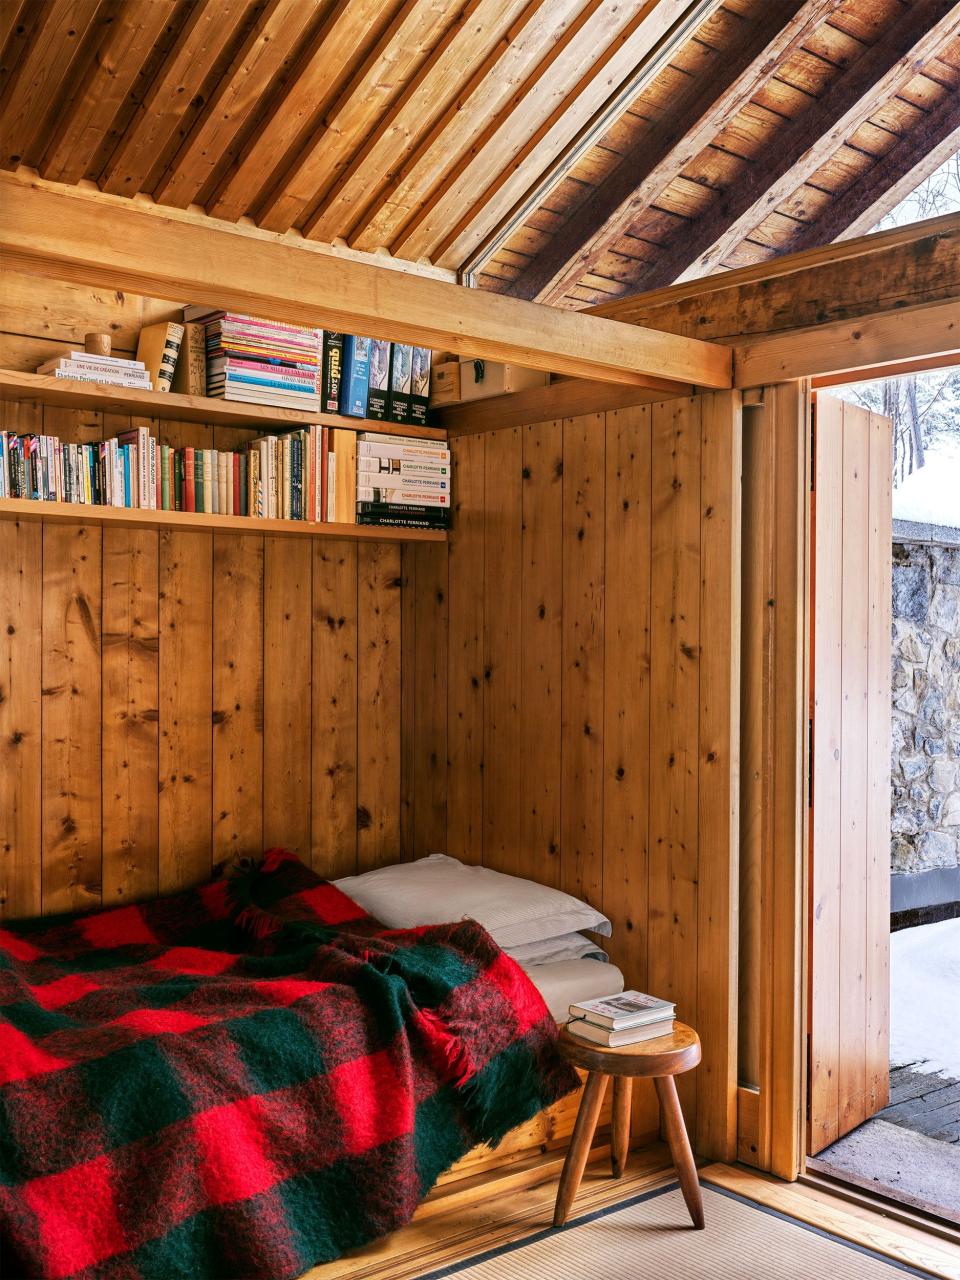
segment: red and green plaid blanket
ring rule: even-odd
[[[0,1270],[4,1275],[109,1280],[289,1278],[404,1224],[439,1174],[478,1142],[493,1142],[576,1086],[576,1077],[555,1051],[555,1025],[534,986],[479,925],[467,921],[412,930],[387,930],[291,855],[271,850],[258,868],[177,896],[85,915],[17,923],[0,930]]]

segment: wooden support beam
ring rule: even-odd
[[[699,93],[672,118],[666,118],[653,132],[645,134],[586,200],[508,290],[512,296],[555,304],[584,276],[594,269],[608,247],[733,118],[835,6],[834,0],[792,0],[784,6],[771,6],[750,25],[745,42],[723,57],[707,90],[709,101]]]
[[[439,411],[439,420],[450,438],[565,418],[622,409],[666,399],[690,396],[695,388],[665,382],[660,388],[629,387],[580,379],[565,379],[546,386],[448,406]]]
[[[785,256],[764,263],[651,292],[636,295],[591,309],[590,313],[658,329],[727,342],[845,320],[869,317],[912,307],[960,299],[960,213],[950,215]]]
[[[735,385],[742,388],[814,376],[856,371],[862,380],[873,376],[872,370],[879,370],[876,376],[885,376],[882,371],[890,363],[935,356],[947,365],[960,349],[960,305],[955,299],[931,306],[897,311],[864,319],[846,320],[770,336],[735,347]]]
[[[646,289],[709,274],[717,269],[731,252],[765,217],[809,178],[867,118],[878,104],[893,96],[913,78],[919,68],[960,30],[960,7],[952,0],[915,0],[831,86],[821,101],[814,104],[773,136],[768,153],[759,159],[693,223],[687,223],[637,280]]]
[[[721,389],[731,385],[731,353],[718,345],[492,295],[424,278],[407,278],[363,264],[304,252],[297,245],[278,241],[265,242],[236,233],[166,218],[160,209],[104,201],[95,195],[11,177],[0,184],[0,252],[10,267],[62,279],[199,304],[209,303],[262,316],[456,351],[463,355],[512,362],[523,366],[641,387],[650,377]]]
[[[960,94],[948,91],[942,102],[912,130],[903,137],[865,174],[858,177],[848,189],[831,203],[817,220],[807,225],[791,240],[790,249],[796,251],[829,243],[838,239],[866,235],[893,209],[960,149]]]

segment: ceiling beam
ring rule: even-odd
[[[686,224],[636,280],[639,288],[648,289],[706,275],[718,269],[728,255],[773,210],[808,179],[874,111],[877,105],[895,95],[960,29],[960,6],[953,0],[916,0],[829,87],[821,99],[773,135],[766,153],[754,163],[697,219]]]
[[[741,389],[805,377],[858,372],[860,380],[883,375],[882,370],[895,363],[935,356],[946,364],[960,351],[960,306],[955,299],[943,303],[853,320],[846,320],[765,337],[735,347],[735,385]]]
[[[879,314],[954,299],[960,307],[960,214],[949,215],[772,259],[767,262],[611,302],[591,309],[589,313],[662,330],[728,343],[749,335],[758,337],[829,322]]]
[[[162,210],[12,176],[0,179],[0,253],[9,267],[65,280],[191,303],[213,304],[262,316],[456,351],[463,355],[511,362],[527,367],[636,386],[651,378],[714,388],[731,386],[730,351],[714,344],[533,304],[307,251],[283,240],[270,241],[167,217]]]
[[[790,243],[791,252],[829,243],[836,239],[866,235],[893,209],[960,149],[960,94],[948,90],[942,102],[913,129],[897,141],[888,153],[864,174],[857,178],[845,192],[830,203],[820,217],[803,227]]]
[[[835,6],[835,0],[792,0],[784,6],[768,6],[758,19],[750,23],[744,41],[732,51],[718,56],[716,75],[685,108],[648,130],[535,258],[507,291],[513,296],[556,304],[587,274],[594,270],[608,247],[624,234],[634,220],[742,109],[775,72],[778,65],[793,52]]]

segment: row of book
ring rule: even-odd
[[[135,360],[73,351],[39,365],[38,373],[141,390],[170,391],[275,407],[421,425],[427,422],[430,390],[431,350],[426,348],[277,322],[200,305],[184,307],[183,322],[162,322],[142,328]]]
[[[341,522],[417,528],[447,528],[450,516],[450,454],[446,448],[408,437],[374,436],[317,425],[280,435],[267,434],[234,451],[160,444],[146,427],[132,428],[107,441],[81,444],[62,441],[51,435],[0,432],[0,496],[151,510],[172,510],[320,522]]]

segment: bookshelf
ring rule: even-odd
[[[0,520],[41,521],[51,523],[90,524],[123,528],[237,533],[257,536],[274,535],[366,542],[447,542],[447,531],[400,527],[359,525],[344,523],[312,523],[296,520],[161,510],[146,510],[0,497]]]
[[[292,429],[317,423],[337,428],[446,441],[447,433],[442,429],[243,403],[219,399],[152,391],[148,392],[101,384],[78,382],[25,372],[0,370],[0,400],[27,400],[70,409],[93,409],[145,418],[161,418],[253,429]]]

